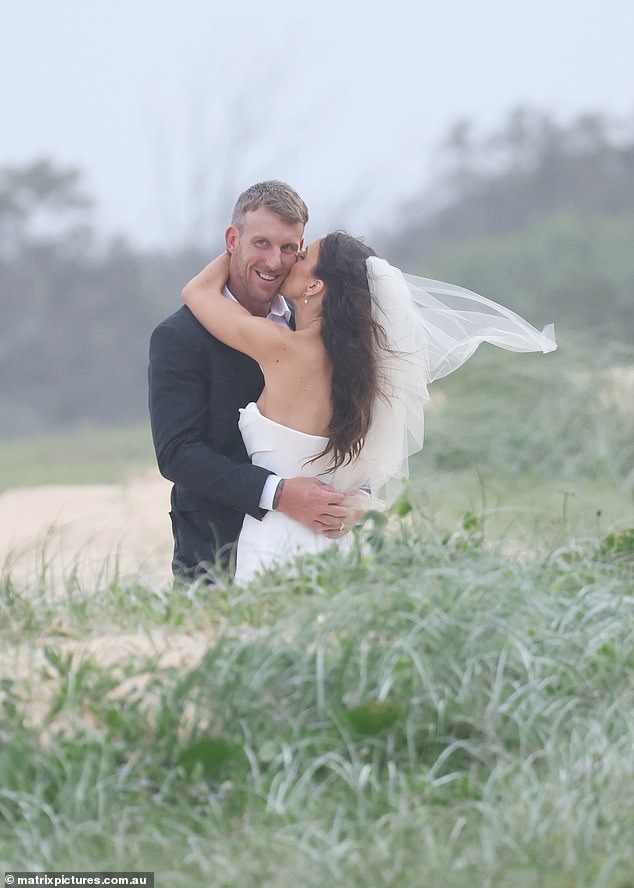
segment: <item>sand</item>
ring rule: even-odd
[[[41,572],[42,562],[62,575],[75,567],[85,579],[117,564],[119,572],[124,575],[141,574],[153,582],[169,582],[172,542],[168,512],[170,484],[154,470],[123,484],[115,485],[55,485],[9,489],[0,495],[0,564],[10,569],[12,575],[21,580]]]
[[[57,485],[10,489],[0,495],[0,563],[23,595],[25,590],[46,587],[46,597],[68,596],[68,577],[72,572],[90,595],[104,580],[113,576],[140,577],[144,583],[170,591],[171,531],[168,513],[170,484],[153,471],[119,485]],[[60,615],[34,637],[29,633],[6,637],[0,647],[0,679],[9,679],[16,697],[20,702],[28,725],[43,725],[55,695],[65,680],[47,660],[46,649],[54,650],[63,658],[71,656],[74,671],[85,660],[109,670],[150,657],[159,671],[169,667],[184,671],[196,665],[218,633],[218,624],[192,628],[131,626],[127,631],[108,626],[94,626],[85,637],[79,638],[64,626],[64,605],[60,606]],[[129,684],[141,691],[154,672],[141,670],[141,674],[118,684],[113,693],[132,693]],[[55,727],[76,726],[76,715],[72,709],[55,720]],[[46,564],[45,583],[41,582],[43,575],[42,564]],[[85,711],[81,722],[87,724]]]

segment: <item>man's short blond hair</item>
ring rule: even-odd
[[[270,210],[288,222],[301,224],[305,226],[309,218],[307,206],[297,192],[287,184],[278,180],[269,180],[251,185],[238,198],[234,207],[231,222],[235,227],[240,228],[246,213],[264,207]]]

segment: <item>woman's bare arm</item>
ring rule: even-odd
[[[215,337],[231,347],[244,353],[261,362],[271,355],[271,351],[277,351],[284,347],[284,340],[291,332],[263,318],[255,317],[245,308],[238,303],[226,297],[223,292],[229,276],[229,256],[223,253],[208,265],[186,285],[181,294],[183,300],[200,323]]]

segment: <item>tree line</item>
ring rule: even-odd
[[[584,114],[565,125],[534,109],[515,109],[495,132],[479,136],[469,122],[456,123],[441,145],[439,168],[432,184],[412,188],[412,197],[398,213],[398,223],[370,238],[387,258],[409,271],[454,281],[506,302],[537,321],[554,320],[573,329],[599,331],[602,336],[631,342],[634,338],[634,135],[628,123],[617,124],[595,114]],[[4,318],[0,330],[0,405],[3,437],[49,430],[78,423],[124,423],[145,421],[147,345],[152,326],[177,307],[181,286],[209,258],[199,245],[150,253],[120,238],[103,245],[91,222],[91,199],[83,190],[81,173],[44,160],[0,170],[0,289]]]
[[[397,264],[430,277],[447,279],[486,294],[537,320],[552,319],[573,330],[591,332],[604,340],[634,342],[634,121],[612,121],[599,114],[582,114],[566,125],[541,112],[522,106],[512,111],[499,129],[481,135],[470,121],[457,122],[441,145],[438,175],[431,184],[419,189],[399,211],[400,225],[385,238],[386,254]]]

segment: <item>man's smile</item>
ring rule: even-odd
[[[279,275],[273,275],[261,272],[256,269],[255,272],[262,280],[270,282],[274,281]]]

